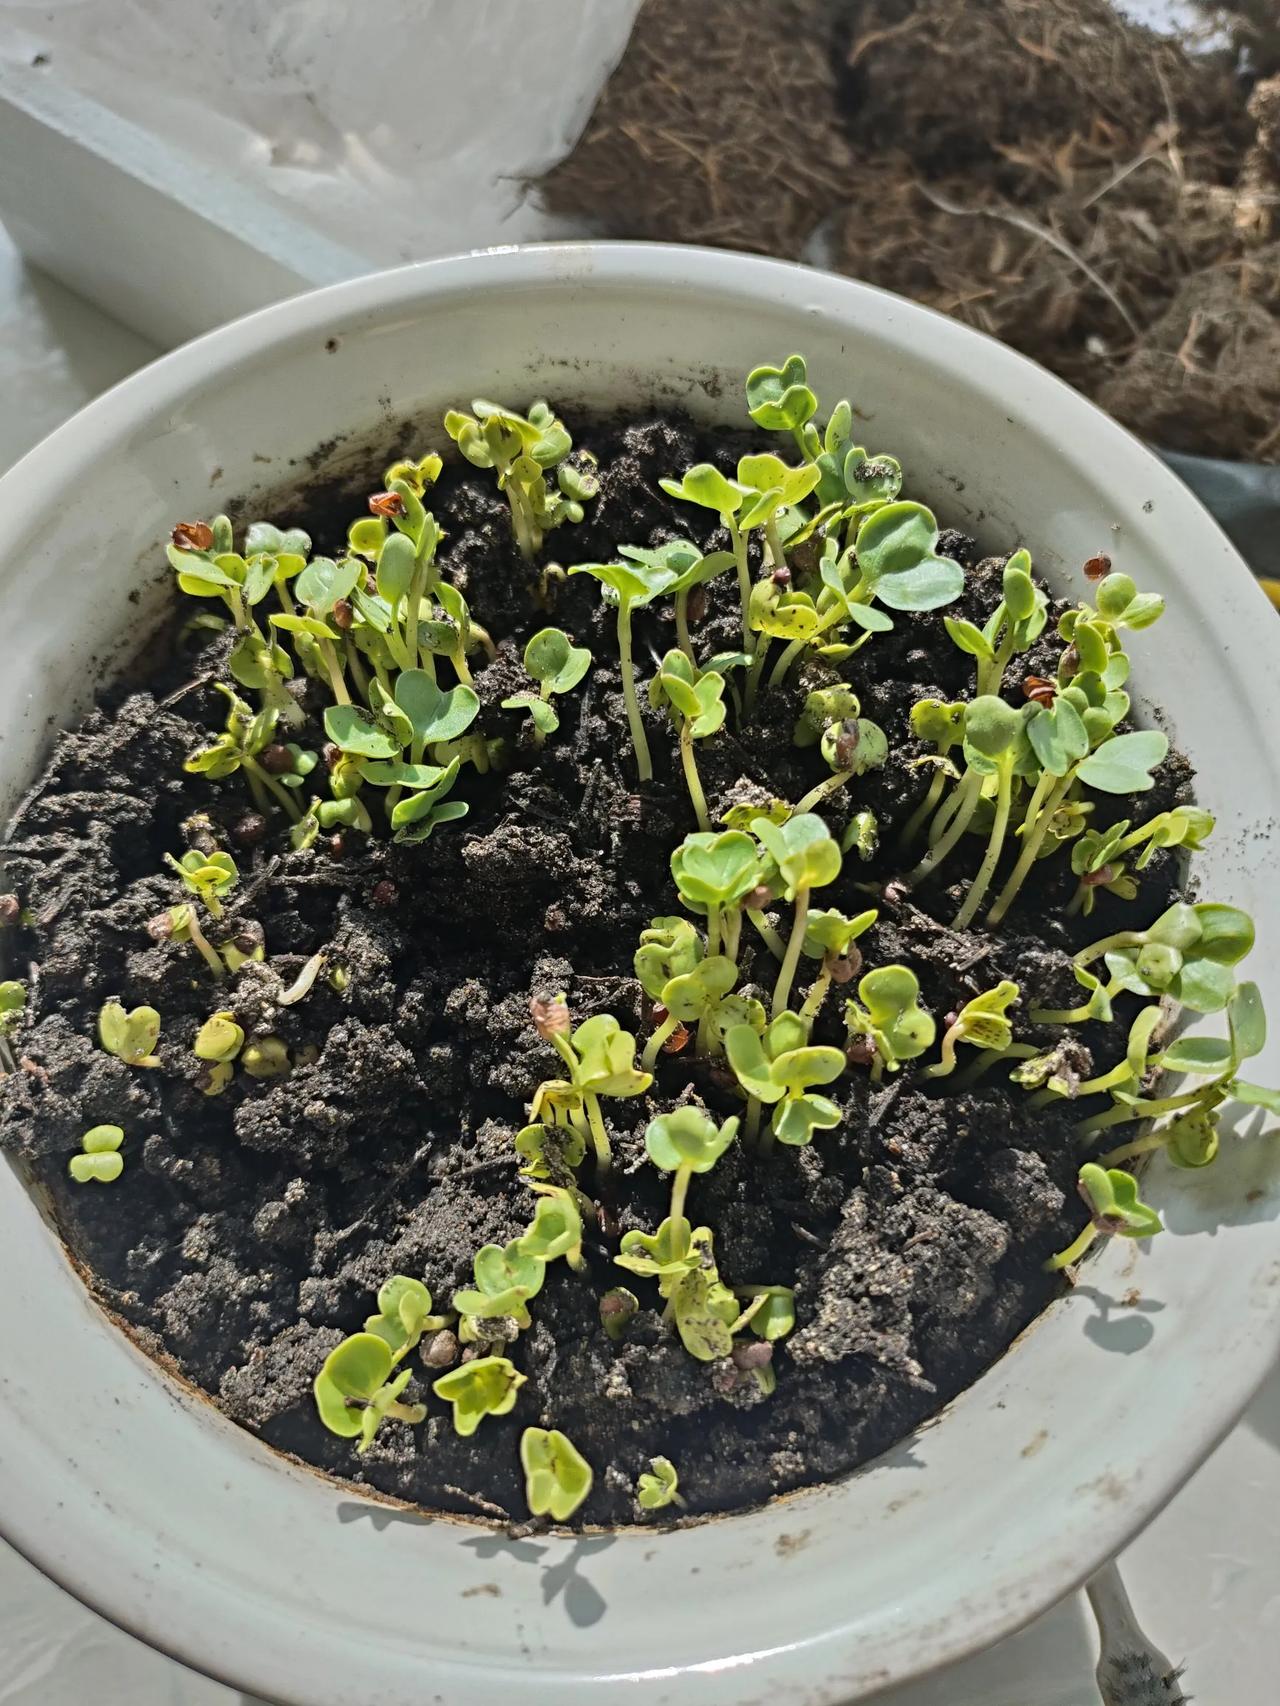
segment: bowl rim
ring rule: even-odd
[[[1244,563],[1206,510],[1150,449],[1056,377],[990,336],[886,291],[808,267],[742,253],[655,243],[589,241],[506,246],[418,262],[328,286],[276,303],[201,336],[124,379],[55,430],[0,478],[0,555],[10,532],[33,524],[45,494],[75,465],[120,448],[130,424],[180,401],[186,394],[271,350],[364,315],[374,320],[392,310],[426,310],[437,296],[499,284],[505,289],[594,280],[613,288],[663,286],[676,274],[682,293],[713,290],[750,300],[779,299],[800,288],[808,301],[845,315],[861,301],[874,321],[892,318],[896,339],[916,325],[957,354],[978,354],[987,372],[1042,397],[1046,410],[1065,410],[1080,425],[1106,435],[1113,459],[1180,514],[1189,548],[1202,547],[1238,567],[1229,590],[1227,615],[1245,616],[1241,650],[1263,658],[1263,641],[1247,632],[1249,611],[1269,626],[1275,617]],[[1054,1553],[1041,1567],[1054,1584],[1031,1603],[1013,1596],[966,1602],[964,1617],[921,1630],[917,1651],[883,1680],[898,1685],[967,1656],[1010,1634],[1093,1573],[1151,1519],[1233,1427],[1280,1352],[1280,1284],[1272,1284],[1227,1379],[1214,1382],[1188,1426],[1185,1451],[1096,1513],[1089,1547]],[[82,1602],[150,1645],[237,1687],[253,1686],[188,1644],[174,1645],[158,1600],[135,1607],[96,1580],[89,1561],[80,1571],[59,1566],[38,1522],[13,1520],[0,1514],[0,1532],[20,1553]],[[591,1690],[614,1696],[660,1675],[666,1700],[703,1706],[713,1697],[697,1666],[589,1678]],[[846,1630],[833,1630],[824,1637],[823,1676],[863,1677],[862,1658]],[[809,1644],[799,1642],[747,1655],[753,1689],[781,1679],[772,1662]],[[571,1685],[585,1679],[547,1670],[547,1684],[584,1699]],[[814,1692],[806,1700],[834,1700],[838,1695]],[[187,1629],[200,1621],[188,1605]],[[458,1673],[455,1685],[479,1679]]]

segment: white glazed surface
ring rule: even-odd
[[[844,1484],[688,1531],[510,1542],[479,1529],[377,1509],[280,1461],[158,1372],[100,1317],[13,1173],[1,1173],[0,1517],[7,1538],[73,1591],[159,1647],[268,1698],[310,1706],[377,1698],[391,1706],[465,1698],[476,1705],[626,1697],[681,1706],[818,1705],[859,1698],[988,1643],[1049,1605],[1140,1527],[1224,1433],[1266,1371],[1280,1337],[1280,1194],[1264,1144],[1240,1142],[1205,1176],[1155,1170],[1150,1191],[1171,1228],[1146,1251],[1117,1247],[940,1421]],[[289,477],[283,466],[332,432],[364,429],[479,393],[633,405],[656,385],[708,418],[739,418],[741,375],[751,363],[803,347],[824,396],[849,392],[867,418],[867,440],[901,455],[911,489],[995,545],[1024,535],[1057,582],[1099,548],[1171,601],[1166,621],[1136,642],[1138,690],[1168,710],[1174,735],[1202,769],[1201,798],[1220,815],[1219,837],[1200,865],[1206,890],[1251,908],[1260,926],[1257,978],[1280,1011],[1276,905],[1266,892],[1267,840],[1280,792],[1263,733],[1280,715],[1266,606],[1229,546],[1188,494],[1133,440],[1032,365],[946,320],[847,282],[755,259],[635,245],[490,254],[378,276],[280,306],[182,350],[89,408],[0,481],[0,787],[11,801],[45,748],[48,720],[83,708],[102,642],[138,631],[130,590],[155,587],[159,545],[174,518]],[[43,611],[25,589],[68,561],[81,565],[83,593]],[[1114,1306],[1134,1286],[1150,1312],[1140,1317]],[[1274,1045],[1256,1075],[1277,1080]]]

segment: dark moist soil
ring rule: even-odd
[[[153,1351],[266,1441],[325,1470],[432,1509],[524,1516],[517,1438],[530,1423],[561,1427],[597,1470],[584,1522],[632,1521],[635,1477],[657,1453],[675,1460],[690,1514],[730,1510],[846,1473],[898,1440],[974,1380],[1042,1309],[1056,1288],[1041,1264],[1082,1226],[1072,1105],[1034,1113],[998,1072],[964,1093],[907,1069],[878,1088],[856,1067],[831,1089],[846,1113],[839,1128],[763,1162],[736,1146],[691,1190],[691,1214],[713,1228],[724,1278],[795,1286],[798,1328],[777,1350],[777,1393],[765,1400],[751,1376],[694,1360],[659,1324],[654,1287],[611,1265],[620,1230],[655,1227],[669,1192],[643,1154],[644,1123],[691,1090],[725,1115],[736,1107],[722,1075],[664,1054],[651,1097],[604,1102],[618,1165],[610,1199],[586,1236],[587,1273],[555,1264],[510,1355],[528,1378],[514,1412],[461,1441],[415,1352],[410,1396],[430,1401],[425,1427],[386,1424],[363,1459],[319,1425],[310,1384],[326,1353],[370,1314],[378,1286],[393,1271],[422,1277],[442,1304],[469,1276],[472,1253],[523,1229],[534,1199],[517,1175],[512,1139],[537,1084],[559,1068],[528,1022],[529,997],[566,991],[576,1020],[606,1011],[643,1036],[650,1022],[630,965],[639,930],[679,905],[668,875],[671,847],[694,826],[664,719],[648,714],[657,780],[638,790],[619,690],[613,620],[588,576],[556,582],[553,618],[595,653],[583,688],[559,702],[561,730],[536,752],[498,702],[520,686],[523,639],[546,620],[492,484],[452,466],[432,497],[447,534],[442,565],[498,641],[498,659],[477,675],[484,731],[512,742],[510,773],[462,781],[472,814],[415,849],[353,835],[297,854],[277,823],[256,847],[237,839],[249,804],[239,782],[184,775],[182,761],[221,725],[217,644],[193,656],[167,640],[146,661],[150,690],[110,689],[82,728],[64,738],[11,826],[6,880],[35,922],[6,937],[12,971],[30,978],[29,1022],[15,1041],[20,1068],[0,1082],[0,1141],[28,1162],[93,1290]],[[1017,1035],[1047,1041],[1024,1017],[1030,1003],[1075,1004],[1069,950],[1118,926],[1121,908],[1106,898],[1088,922],[1063,919],[1073,880],[1061,860],[1041,865],[998,936],[943,927],[981,849],[973,840],[944,868],[949,887],[886,903],[862,945],[868,965],[906,961],[938,1020],[1004,976],[1022,985]],[[895,834],[925,785],[906,718],[918,697],[970,693],[969,669],[934,615],[900,619],[844,668],[894,755],[827,812],[836,832],[856,806],[880,813],[883,852],[867,866],[852,858],[822,902],[856,912],[896,869]],[[581,433],[600,460],[603,487],[583,526],[551,537],[549,553],[583,562],[684,533],[708,544],[707,515],[662,496],[657,479],[708,458],[729,470],[743,445],[665,418]],[[191,948],[152,945],[145,921],[183,897],[162,856],[184,849],[184,819],[204,810],[243,874],[225,929],[260,922],[269,954],[218,995]],[[747,795],[796,797],[824,775],[820,757],[791,745],[790,732],[814,672],[765,702],[758,724],[716,736],[699,755],[713,815]],[[191,1047],[198,1024],[225,1001],[243,1026],[319,1053],[285,1080],[236,1080],[215,1099],[197,1089]],[[96,1045],[97,1010],[114,998],[162,1012],[161,1070],[131,1070]],[[96,1122],[123,1126],[125,1173],[110,1187],[71,1185],[66,1161]],[[336,550],[362,495],[329,484],[298,506],[319,550]],[[970,569],[961,612],[980,623],[998,599],[1000,563],[954,532],[943,544]],[[625,1280],[646,1305],[618,1346],[599,1327],[598,1296]],[[349,973],[341,995],[322,978],[303,1002],[280,1008],[277,997],[318,948]],[[1124,922],[1147,924],[1175,893],[1177,867],[1158,854]],[[705,649],[732,644],[737,622],[724,579],[696,636]],[[1143,818],[1187,796],[1187,767],[1172,759],[1133,814]],[[674,636],[662,610],[636,621],[641,676]],[[1080,1042],[1108,1064],[1123,1052],[1124,1013],[1108,1036],[1092,1026]],[[842,1040],[840,990],[819,1017],[819,1035]],[[747,946],[745,980],[770,984],[776,968]],[[1054,639],[1027,666],[1052,676]]]

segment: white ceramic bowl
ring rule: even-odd
[[[1117,1245],[938,1421],[844,1483],[683,1531],[512,1542],[481,1529],[377,1508],[279,1459],[147,1362],[95,1309],[15,1174],[0,1169],[0,1517],[5,1537],[59,1582],[122,1626],[199,1668],[272,1700],[307,1706],[646,1702],[646,1706],[807,1706],[859,1699],[993,1641],[1053,1603],[1138,1531],[1229,1429],[1272,1362],[1280,1325],[1280,1181],[1265,1143],[1238,1142],[1200,1176],[1157,1166],[1149,1189],[1171,1228],[1147,1250]],[[742,420],[741,378],[752,365],[803,349],[824,397],[852,396],[869,442],[901,456],[911,491],[994,544],[1026,538],[1048,578],[1078,588],[1078,564],[1100,549],[1170,603],[1165,621],[1137,639],[1137,685],[1196,763],[1219,831],[1199,866],[1207,893],[1245,905],[1260,924],[1256,975],[1280,1014],[1280,918],[1266,828],[1275,823],[1280,705],[1275,619],[1226,540],[1187,492],[1146,450],[1065,386],[1008,350],[938,315],[837,278],[745,256],[650,246],[585,245],[490,253],[390,272],[299,298],[229,326],[167,357],[88,408],[0,481],[0,789],[11,804],[48,744],[49,725],[83,711],[99,658],[127,648],[166,581],[160,546],[174,519],[207,512],[225,496],[278,486],[321,439],[414,416],[433,429],[444,405],[479,395],[634,407],[659,394],[713,420]],[[1277,1082],[1280,1053],[1273,1045],[1256,1076]],[[1142,1310],[1119,1304],[1136,1287]]]

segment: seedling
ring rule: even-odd
[[[293,1061],[287,1044],[278,1036],[268,1035],[249,1042],[243,1049],[240,1056],[240,1065],[251,1078],[262,1079],[285,1076],[292,1071]]]
[[[729,1063],[748,1101],[746,1137],[766,1154],[775,1138],[786,1145],[807,1146],[816,1130],[829,1129],[839,1123],[840,1108],[828,1098],[810,1093],[814,1086],[831,1083],[844,1071],[846,1060],[839,1048],[809,1045],[809,1023],[798,1014],[786,1011],[775,1016],[761,1035],[745,1024],[729,1030],[725,1043]],[[758,1137],[761,1103],[774,1108],[768,1135]]]
[[[857,975],[862,963],[861,954],[853,944],[878,920],[878,910],[869,909],[851,918],[834,909],[813,909],[808,912],[803,942],[803,954],[821,961],[819,976],[809,990],[801,1010],[801,1016],[811,1027],[832,983],[845,984]]]
[[[672,1461],[662,1455],[650,1459],[650,1472],[641,1472],[637,1484],[637,1502],[643,1510],[654,1511],[663,1509],[673,1504],[683,1507],[685,1503],[678,1490],[679,1480],[678,1473]]]
[[[935,1021],[919,1004],[919,983],[914,973],[902,964],[874,968],[859,981],[858,1000],[850,999],[845,1006],[850,1043],[863,1042],[875,1050],[870,1069],[872,1082],[879,1082],[885,1070],[896,1072],[904,1062],[919,1057],[932,1046],[936,1033]]]
[[[694,754],[694,742],[716,733],[724,724],[726,712],[723,698],[725,683],[723,676],[709,668],[702,670],[681,650],[675,649],[665,654],[649,686],[649,701],[654,708],[665,707],[677,727],[682,768],[699,829],[709,834],[710,820]]]
[[[737,933],[741,926],[740,907],[761,883],[762,871],[759,849],[753,837],[740,830],[728,830],[716,833],[700,832],[688,835],[671,855],[671,870],[680,897],[689,910],[707,918],[707,953],[720,953],[723,935],[728,957],[736,961]],[[755,909],[747,907],[748,917]]]
[[[531,1188],[540,1193],[532,1222],[527,1230],[516,1242],[522,1254],[534,1257],[545,1265],[563,1256],[570,1267],[579,1271],[586,1267],[582,1252],[583,1224],[575,1195],[570,1189],[553,1184],[531,1182]]]
[[[930,819],[934,819],[949,779],[958,779],[960,773],[947,754],[963,742],[966,704],[962,702],[948,702],[927,698],[916,702],[910,713],[911,730],[920,739],[934,746],[936,751],[912,762],[915,766],[931,766],[933,774],[922,801],[905,824],[900,837],[900,845],[906,847],[912,843]]]
[[[611,1150],[598,1099],[602,1096],[628,1097],[643,1094],[652,1084],[652,1074],[634,1067],[636,1041],[611,1015],[597,1014],[573,1029],[563,996],[550,1003],[534,1002],[533,1019],[540,1034],[554,1046],[570,1071],[569,1081],[551,1080],[540,1086],[530,1110],[530,1120],[537,1121],[545,1104],[555,1117],[561,1114],[588,1134],[595,1149],[598,1168],[603,1175],[611,1166]]]
[[[1024,548],[1012,554],[1003,570],[1002,597],[985,626],[981,630],[968,621],[943,618],[947,633],[960,650],[974,656],[977,661],[977,695],[1000,694],[1008,666],[1013,657],[1030,649],[1043,632],[1047,618],[1047,598],[1031,578],[1031,558]]]
[[[691,972],[703,958],[703,944],[701,936],[689,921],[679,916],[663,916],[652,920],[649,927],[641,932],[640,944],[634,956],[634,969],[645,993],[655,1000],[661,1000],[665,986],[672,978]]]
[[[160,1067],[161,1062],[155,1051],[161,1028],[161,1017],[153,1007],[141,1006],[129,1011],[117,1002],[107,1002],[100,1011],[98,1025],[99,1037],[103,1047],[129,1066],[152,1069]]]
[[[674,596],[674,610],[678,645],[691,662],[696,662],[689,626],[690,594],[736,566],[733,552],[719,551],[705,554],[688,540],[679,539],[655,548],[620,546],[618,555],[653,568],[670,569],[677,576],[668,589]],[[746,663],[746,653],[733,654]]]
[[[1047,1105],[1061,1097],[1081,1098],[1110,1091],[1114,1095],[1139,1093],[1142,1080],[1155,1061],[1150,1052],[1153,1038],[1161,1022],[1161,1009],[1154,1005],[1143,1009],[1137,1014],[1129,1029],[1125,1055],[1114,1067],[1089,1079],[1080,1079],[1077,1074],[1050,1074],[1030,1105],[1035,1108]],[[1093,1122],[1085,1122],[1085,1127],[1091,1128]]]
[[[1182,1037],[1149,1063],[1170,1071],[1208,1079],[1199,1089],[1155,1098],[1141,1097],[1141,1074],[1129,1082],[1122,1078],[1109,1087],[1115,1103],[1110,1110],[1082,1123],[1078,1129],[1082,1138],[1094,1136],[1100,1129],[1168,1113],[1177,1115],[1168,1126],[1122,1147],[1104,1159],[1109,1166],[1164,1146],[1178,1166],[1205,1166],[1217,1156],[1219,1111],[1229,1102],[1258,1106],[1280,1116],[1280,1092],[1237,1077],[1240,1064],[1261,1052],[1266,1042],[1266,1018],[1257,984],[1245,982],[1234,988],[1227,1007],[1229,1040],[1199,1036]]]
[[[652,780],[652,763],[636,691],[632,653],[631,618],[634,609],[643,607],[670,588],[678,577],[672,568],[633,562],[628,564],[581,564],[570,568],[570,574],[587,573],[600,582],[606,602],[616,602],[620,673],[627,716],[641,783]]]
[[[1100,889],[1127,899],[1135,898],[1138,886],[1134,879],[1126,875],[1125,855],[1139,848],[1133,869],[1144,870],[1159,849],[1183,846],[1190,851],[1200,851],[1213,831],[1215,821],[1211,813],[1186,805],[1159,814],[1134,830],[1126,818],[1104,830],[1085,829],[1072,846],[1071,867],[1080,880],[1067,914],[1090,914]]]
[[[426,1285],[410,1276],[395,1273],[382,1285],[377,1296],[378,1312],[365,1320],[364,1331],[382,1338],[391,1350],[394,1363],[399,1363],[418,1345],[424,1333],[437,1331],[450,1324],[451,1316],[432,1313],[432,1297]]]
[[[860,702],[851,689],[842,684],[836,687],[815,690],[808,695],[793,734],[794,743],[802,748],[818,744],[823,757],[833,774],[808,792],[797,802],[792,815],[799,816],[811,811],[824,799],[846,785],[854,777],[883,766],[888,756],[888,742],[883,730],[876,724],[860,716]]]
[[[399,1401],[412,1376],[408,1369],[391,1379],[394,1363],[393,1352],[384,1338],[370,1333],[358,1333],[344,1340],[328,1356],[312,1387],[320,1419],[327,1430],[343,1438],[359,1438],[358,1452],[367,1452],[381,1424],[389,1417],[416,1426],[426,1418],[425,1404],[405,1404]]]
[[[948,857],[972,822],[989,780],[995,780],[996,804],[988,845],[980,870],[952,926],[957,929],[966,927],[978,910],[997,864],[1007,828],[1011,806],[1013,782],[1024,718],[998,697],[983,694],[966,704],[963,714],[963,751],[966,769],[951,797],[943,804],[931,830],[929,850],[906,878],[913,887],[922,883]]]
[[[1146,1238],[1164,1230],[1159,1215],[1138,1197],[1138,1181],[1130,1174],[1122,1170],[1086,1163],[1079,1172],[1079,1191],[1091,1211],[1090,1223],[1073,1243],[1046,1263],[1049,1272],[1070,1267],[1079,1262],[1099,1236],[1109,1237]]]
[[[204,1022],[197,1034],[193,1047],[198,1059],[211,1064],[230,1063],[240,1054],[246,1035],[231,1011],[220,1011]]]
[[[528,1378],[517,1371],[508,1358],[501,1356],[485,1356],[471,1361],[451,1370],[433,1382],[434,1395],[453,1405],[453,1424],[456,1435],[466,1438],[474,1434],[486,1415],[500,1416],[507,1414],[514,1408],[519,1389]]]
[[[650,1159],[660,1170],[674,1173],[669,1219],[677,1223],[683,1219],[685,1200],[692,1176],[710,1171],[731,1144],[739,1129],[736,1116],[718,1125],[701,1109],[688,1104],[668,1114],[655,1117],[646,1128],[645,1145]]]
[[[718,1051],[728,1030],[738,1024],[748,1024],[757,1030],[763,1029],[765,1018],[763,1006],[756,1000],[731,993],[737,981],[737,968],[734,960],[723,953],[702,958],[690,971],[672,978],[663,987],[659,998],[668,1015],[651,1035],[642,1058],[642,1066],[650,1070],[667,1039],[681,1026],[698,1026],[696,1050],[701,1057]]]
[[[516,1135],[515,1146],[524,1163],[521,1175],[529,1182],[571,1178],[574,1170],[585,1158],[587,1139],[582,1133],[569,1126],[556,1126],[538,1123],[526,1126]]]
[[[1143,996],[1165,995],[1197,1012],[1212,1013],[1225,1009],[1235,986],[1232,968],[1252,950],[1255,934],[1251,917],[1235,907],[1213,903],[1175,903],[1146,931],[1119,931],[1081,950],[1075,957],[1076,968],[1085,968],[1102,957],[1110,975],[1107,997],[1122,989]]]
[[[965,1004],[947,1026],[943,1036],[939,1062],[924,1069],[924,1076],[937,1077],[951,1075],[957,1064],[956,1048],[961,1041],[979,1050],[1005,1053],[1012,1042],[1012,1024],[1007,1011],[1020,997],[1019,985],[1004,979],[993,988],[982,993]]]
[[[316,762],[314,754],[306,754],[294,744],[284,748],[277,746],[277,730],[282,716],[301,716],[300,708],[288,693],[268,693],[264,683],[273,682],[278,686],[289,663],[281,648],[268,646],[266,641],[245,637],[227,662],[239,681],[261,686],[269,701],[256,715],[248,703],[222,682],[213,685],[229,702],[224,731],[209,747],[197,751],[184,761],[184,771],[217,779],[242,771],[247,779],[257,808],[266,811],[269,795],[294,821],[301,815],[282,778],[271,772],[261,757],[270,748],[288,753],[297,773],[288,777],[291,784],[299,784]],[[266,661],[258,661],[258,652],[245,650],[257,646]],[[285,671],[278,670],[283,659]]]
[[[740,524],[739,515],[749,496],[745,487],[729,479],[711,464],[697,464],[689,469],[679,481],[664,477],[659,483],[662,489],[675,498],[715,512],[730,538],[731,557],[736,569],[741,609],[741,632],[744,652],[750,653],[753,649],[749,612],[752,589],[748,558],[747,529]],[[662,571],[673,575],[668,587],[673,587],[686,571],[674,571],[667,563]]]
[[[521,1331],[532,1325],[527,1304],[540,1290],[544,1281],[546,1264],[541,1258],[526,1253],[518,1239],[504,1246],[490,1244],[483,1246],[473,1258],[474,1288],[465,1288],[454,1293],[452,1305],[459,1315],[474,1322],[508,1317]],[[472,1330],[463,1335],[473,1339],[481,1339],[482,1333]]]
[[[444,428],[466,459],[477,467],[495,469],[510,507],[515,540],[523,556],[530,561],[540,551],[546,533],[565,523],[581,523],[584,505],[599,489],[593,458],[584,455],[578,466],[567,461],[573,446],[570,434],[545,401],[534,402],[526,418],[489,401],[473,400],[471,416],[453,409],[444,416]],[[557,491],[549,489],[546,476],[554,469]]]
[[[526,1498],[531,1513],[536,1516],[549,1516],[556,1522],[566,1522],[589,1496],[593,1478],[592,1467],[561,1431],[529,1427],[521,1437],[520,1454],[526,1485]]]
[[[805,935],[810,892],[835,882],[841,867],[841,854],[825,823],[813,813],[802,813],[777,826],[762,817],[754,822],[753,831],[774,863],[786,899],[794,904],[793,925],[772,998],[771,1016],[775,1019],[786,1010]]]
[[[601,1324],[610,1340],[615,1343],[621,1342],[631,1321],[639,1309],[639,1300],[629,1289],[618,1287],[605,1292],[600,1298],[599,1309]]]
[[[752,1334],[772,1344],[793,1331],[795,1324],[795,1295],[793,1289],[782,1286],[748,1285],[734,1287],[734,1295],[746,1304],[741,1323],[750,1327]]]
[[[954,602],[964,590],[964,571],[956,561],[938,554],[939,529],[932,511],[914,501],[883,504],[860,521],[853,554],[859,576],[846,595],[849,606],[867,605],[874,599],[894,612],[919,613],[939,609]]]
[[[187,888],[201,900],[213,917],[220,918],[223,912],[222,897],[229,893],[239,879],[238,867],[230,855],[223,852],[203,853],[191,848],[179,860],[167,853],[164,859],[179,875]]]
[[[67,1165],[70,1175],[77,1183],[111,1183],[122,1174],[124,1163],[120,1151],[125,1135],[123,1129],[117,1126],[104,1124],[91,1127],[82,1138],[82,1153],[72,1157]]]
[[[526,693],[516,694],[502,701],[503,709],[525,709],[531,718],[534,747],[541,747],[547,734],[553,733],[559,728],[559,717],[551,702],[552,696],[567,694],[580,684],[591,664],[592,656],[587,648],[574,647],[568,636],[558,629],[549,627],[541,630],[530,639],[524,650],[524,668],[540,689],[536,696]]]
[[[1083,689],[1074,685],[1057,696],[1052,707],[1034,706],[1027,719],[1026,737],[1042,770],[1026,809],[1021,827],[1022,851],[986,922],[992,928],[1007,912],[1041,850],[1073,785],[1078,781],[1099,792],[1124,795],[1147,791],[1153,786],[1153,771],[1166,759],[1169,739],[1160,731],[1146,730],[1117,735],[1104,732],[1098,744],[1092,744],[1099,728],[1110,728],[1117,707],[1089,706]],[[1091,733],[1090,718],[1094,711],[1098,718]]]

